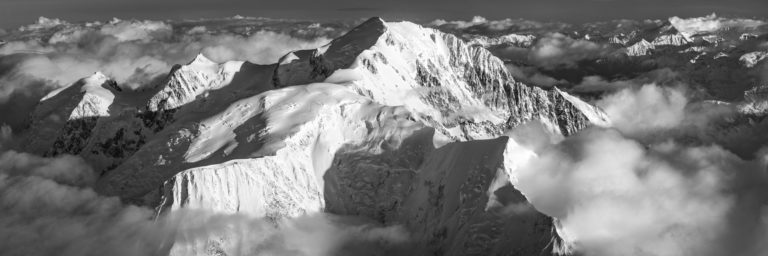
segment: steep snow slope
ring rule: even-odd
[[[166,86],[149,100],[148,109],[151,111],[168,110],[177,108],[192,101],[199,95],[207,91],[218,89],[229,84],[234,77],[235,73],[242,67],[243,62],[239,61],[233,61],[222,64],[216,63],[210,60],[202,54],[199,54],[193,61],[186,65],[180,67],[173,71]]]
[[[275,86],[285,86],[320,81],[344,84],[358,93],[385,105],[402,105],[415,114],[417,119],[426,123],[448,137],[458,140],[492,138],[501,134],[505,130],[526,120],[543,118],[560,127],[566,134],[587,121],[583,116],[572,116],[576,119],[559,121],[558,111],[566,111],[574,107],[558,93],[529,87],[516,82],[507,71],[503,62],[484,49],[470,46],[454,36],[406,22],[386,24],[377,17],[366,22],[346,35],[333,41],[321,49],[295,52],[283,57],[280,65],[275,72]]]
[[[130,177],[114,177],[128,186],[135,186],[135,179],[144,179],[146,175],[159,172],[171,172],[204,156],[215,154],[218,159],[243,158],[218,164],[222,161],[217,159],[214,165],[188,169],[174,176],[165,186],[162,207],[173,209],[181,207],[198,207],[220,211],[249,213],[258,216],[293,216],[310,211],[319,211],[324,204],[322,199],[323,177],[325,171],[331,164],[334,154],[345,144],[359,145],[373,152],[389,147],[397,147],[400,138],[424,126],[413,120],[409,113],[400,107],[388,107],[374,103],[336,84],[313,84],[305,86],[296,86],[268,92],[234,103],[226,110],[198,126],[217,128],[199,132],[208,136],[219,136],[218,140],[212,141],[202,136],[189,139],[190,149],[181,163],[170,162],[171,158],[159,168],[146,168]],[[193,145],[210,142],[217,143],[200,148]],[[176,135],[179,139],[188,135],[185,130]],[[219,126],[215,123],[227,123],[232,125]]]
[[[30,134],[35,136],[28,136],[22,145],[26,151],[42,154],[53,155],[63,152],[77,154],[82,150],[94,127],[98,118],[110,115],[108,107],[112,104],[118,89],[115,83],[99,71],[91,76],[84,78],[69,86],[52,92],[42,99],[31,116],[32,121]]]

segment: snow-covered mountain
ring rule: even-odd
[[[32,123],[32,136],[27,137],[24,144],[27,150],[38,154],[53,155],[64,153],[78,154],[83,150],[86,140],[95,126],[97,119],[111,115],[109,110],[116,95],[120,90],[116,83],[98,71],[89,77],[81,79],[72,85],[52,92],[44,97],[31,115]]]
[[[757,52],[753,52],[747,53],[738,58],[740,59],[739,60],[745,67],[750,68],[757,66],[760,62],[768,58],[768,51],[755,51]]]
[[[532,46],[534,41],[536,40],[536,36],[532,35],[512,34],[502,35],[504,36],[494,37],[490,37],[479,35],[470,36],[468,44],[473,45],[477,45],[482,47],[505,46],[510,45],[520,47],[528,47]]]
[[[648,55],[655,49],[655,45],[643,39],[643,40],[640,41],[626,48],[626,54],[629,56],[641,56]]]
[[[602,111],[558,89],[547,90],[515,82],[502,61],[480,46],[472,46],[456,36],[407,22],[390,23],[374,17],[321,48],[288,53],[275,64],[258,65],[247,62],[215,63],[201,54],[190,63],[175,67],[164,81],[150,90],[125,92],[103,75],[97,74],[44,99],[35,111],[26,149],[30,151],[78,154],[104,174],[95,185],[100,193],[117,196],[135,203],[157,207],[159,214],[186,207],[278,219],[320,211],[365,217],[386,224],[403,224],[416,239],[415,254],[470,255],[508,254],[527,255],[567,250],[556,235],[552,219],[534,210],[515,186],[514,168],[533,152],[519,152],[516,142],[504,136],[510,129],[529,122],[542,124],[539,128],[567,136],[589,125],[610,125]],[[509,207],[525,209],[510,216]]]

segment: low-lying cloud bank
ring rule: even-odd
[[[576,62],[587,59],[593,59],[607,54],[614,50],[609,48],[605,45],[585,40],[578,39],[574,39],[560,33],[551,33],[539,39],[535,45],[531,48],[530,55],[530,59],[535,63],[543,67],[550,67],[560,65],[570,66],[571,67],[576,66]]]
[[[100,196],[89,187],[95,179],[92,169],[80,158],[73,156],[62,156],[55,158],[47,158],[11,151],[0,153],[0,240],[0,255],[153,255],[189,255],[198,252],[218,251],[227,255],[358,255],[369,250],[383,251],[393,249],[409,240],[408,234],[399,226],[384,227],[368,224],[364,221],[329,215],[315,214],[289,219],[273,221],[261,218],[188,210],[157,217],[152,209],[123,204],[118,198]]]
[[[674,27],[681,32],[690,35],[706,32],[712,32],[728,28],[728,29],[751,30],[767,24],[765,21],[745,18],[735,18],[731,19],[719,17],[714,13],[706,16],[690,18],[671,17],[669,20]]]
[[[530,142],[530,138],[515,139],[526,143],[539,155],[518,171],[518,187],[538,210],[559,220],[559,233],[567,240],[572,242],[575,250],[586,255],[768,255],[765,242],[768,237],[768,156],[764,150],[756,152],[752,160],[744,159],[715,144],[692,144],[680,139],[679,134],[688,134],[694,138],[706,123],[714,121],[731,112],[730,108],[697,108],[692,105],[684,88],[664,88],[653,85],[646,86],[628,88],[606,97],[598,103],[608,114],[616,128],[590,128],[552,144],[545,142]]]
[[[763,244],[765,240],[768,196],[768,182],[765,171],[766,165],[761,161],[746,161],[717,146],[686,147],[673,142],[645,145],[625,137],[616,131],[595,128],[582,132],[540,152],[539,157],[519,173],[519,187],[537,209],[560,220],[560,233],[565,239],[575,242],[575,249],[588,255],[765,255]]]
[[[544,22],[521,19],[512,19],[490,20],[481,16],[475,16],[470,20],[456,20],[450,21],[438,19],[426,24],[437,28],[461,34],[469,32],[469,33],[489,35],[496,35],[513,32],[519,33],[522,32],[541,32],[562,30],[573,26],[567,23],[555,22]]]

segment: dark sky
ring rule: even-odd
[[[663,18],[671,16],[679,16],[683,17],[700,16],[714,12],[724,16],[768,17],[768,0],[549,0],[443,0],[379,0],[375,1],[357,0],[329,0],[325,1],[313,0],[0,0],[0,27],[11,28],[34,22],[38,16],[54,17],[72,21],[108,20],[112,17],[147,19],[209,18],[237,15],[282,18],[331,20],[375,16],[381,16],[391,20],[405,19],[419,21],[425,21],[437,18],[452,19],[468,19],[475,15],[485,16],[490,19],[510,18],[522,18],[547,21],[581,22],[622,18]]]

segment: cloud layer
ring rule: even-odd
[[[536,44],[532,47],[530,54],[530,59],[535,63],[541,66],[548,67],[560,65],[575,66],[577,62],[581,60],[592,59],[602,56],[613,50],[604,45],[585,40],[577,39],[572,38],[559,33],[551,33],[539,39]]]

